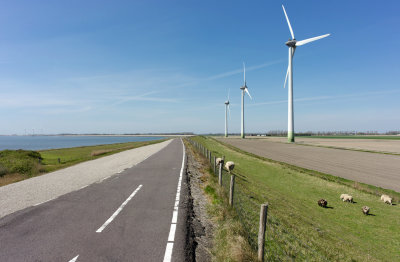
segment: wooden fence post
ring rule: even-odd
[[[229,204],[232,208],[233,204],[234,190],[235,179],[235,175],[233,174],[231,175],[230,186],[229,200]]]
[[[214,155],[213,160],[213,167],[214,175],[216,175],[216,158]]]
[[[219,185],[222,186],[222,172],[223,162],[222,160],[219,164],[219,176],[218,174],[219,179],[218,182],[219,180]]]
[[[260,210],[259,233],[258,231],[258,260],[263,262],[264,260],[264,255],[265,237],[266,227],[267,217],[268,207],[268,203],[264,204],[262,204]]]

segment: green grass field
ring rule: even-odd
[[[226,147],[212,138],[196,137],[192,139],[201,143],[212,151],[214,155],[220,156],[224,155],[226,160],[235,161],[236,185],[236,195],[240,196],[236,201],[237,210],[240,211],[239,217],[248,229],[249,235],[254,237],[254,233],[258,230],[259,204],[269,202],[269,210],[267,230],[267,257],[269,261],[286,261],[294,259],[301,261],[400,261],[400,205],[390,206],[381,202],[379,196],[359,190],[350,186],[325,179],[304,170],[257,158]],[[356,203],[344,203],[338,197],[343,193],[352,194]],[[324,209],[318,206],[317,201],[321,198],[327,199],[329,208]],[[366,216],[362,214],[361,209],[364,205],[370,206],[372,215]]]
[[[117,153],[119,152],[165,141],[165,139],[159,140],[110,144],[104,145],[78,147],[58,149],[46,150],[41,151],[9,150],[0,151],[0,186],[1,186],[23,180],[28,178],[74,165],[78,163]],[[39,157],[42,160],[39,162]]]

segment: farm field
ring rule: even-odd
[[[332,175],[359,182],[397,191],[400,192],[400,156],[362,152],[321,147],[305,146],[295,144],[281,143],[273,142],[267,139],[232,139],[219,138],[218,140],[229,144],[251,153],[273,160]]]
[[[391,153],[396,154],[400,154],[400,137],[395,136],[394,138],[399,138],[397,139],[371,137],[366,138],[366,137],[355,138],[351,137],[346,138],[344,137],[296,137],[296,144],[301,144],[319,146],[338,148],[366,151]],[[287,137],[264,137],[258,139],[264,139],[270,141],[278,142],[282,142],[287,143]],[[253,137],[248,138],[253,140]]]
[[[235,161],[234,173],[238,174],[235,189],[248,197],[241,200],[241,208],[245,210],[245,219],[251,220],[244,223],[252,225],[257,232],[259,204],[269,202],[267,229],[267,241],[266,252],[268,261],[286,261],[294,259],[302,261],[396,261],[400,260],[400,222],[398,218],[400,214],[400,205],[390,206],[381,202],[378,195],[365,192],[356,188],[315,176],[310,171],[293,168],[287,165],[261,159],[224,145],[213,139],[206,137],[195,137],[194,140],[202,144],[212,151],[213,155],[223,155],[227,161]],[[354,197],[356,204],[344,203],[338,197],[343,193],[349,193]],[[321,198],[327,199],[329,208],[324,209],[318,206],[316,201]],[[365,205],[370,206],[372,215],[365,216],[361,213],[361,207]]]

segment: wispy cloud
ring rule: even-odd
[[[91,111],[93,108],[90,106],[73,106],[75,107],[70,107],[52,108],[51,110],[47,110],[41,109],[38,111],[37,112],[41,114],[52,115],[64,114],[77,113],[81,113]]]
[[[61,98],[55,96],[35,94],[30,94],[26,95],[18,93],[19,94],[3,94],[0,98],[0,107],[16,108],[17,107],[41,107],[64,106],[71,106],[76,104],[76,102],[72,100]]]
[[[243,72],[243,68],[242,68],[234,70],[230,71],[229,71],[215,75],[203,79],[201,80],[208,81],[209,81],[223,78],[238,74],[242,74]],[[252,71],[260,69],[274,65],[281,63],[285,61],[284,59],[279,59],[281,60],[277,60],[253,66],[247,67],[246,66],[246,71]]]
[[[150,96],[151,95],[159,93],[160,92],[153,91],[151,92],[145,93],[140,95],[132,96],[127,96],[116,98],[113,99],[119,100],[111,105],[113,105],[113,106],[125,103],[131,101],[143,101],[158,102],[177,103],[178,101],[177,99],[169,98],[164,98],[160,97]]]
[[[387,95],[391,94],[400,93],[400,90],[387,90],[389,91],[384,91],[370,92],[354,94],[350,94],[331,96],[325,96],[307,97],[294,99],[294,102],[315,101],[332,100],[351,98],[360,98],[371,97],[379,95]],[[288,99],[284,100],[279,100],[263,102],[249,104],[248,106],[250,107],[255,106],[270,105],[287,103]]]

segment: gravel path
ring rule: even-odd
[[[108,177],[116,174],[141,162],[150,156],[156,153],[167,146],[173,140],[169,140],[164,142],[125,151],[105,157],[81,163],[74,166],[12,184],[0,187],[0,218],[14,212],[58,197],[65,194],[79,189],[93,183],[98,182]]]
[[[400,140],[395,140],[373,139],[340,139],[318,138],[296,137],[296,144],[301,144],[321,146],[335,147],[340,148],[351,149],[372,151],[393,153],[400,154]],[[267,138],[262,138],[267,140],[287,143],[287,137],[269,137]]]
[[[360,182],[400,192],[400,156],[371,153],[309,146],[274,142],[262,139],[232,139],[218,139],[224,142],[230,144],[243,150],[254,154],[278,161],[285,162],[293,165]]]

